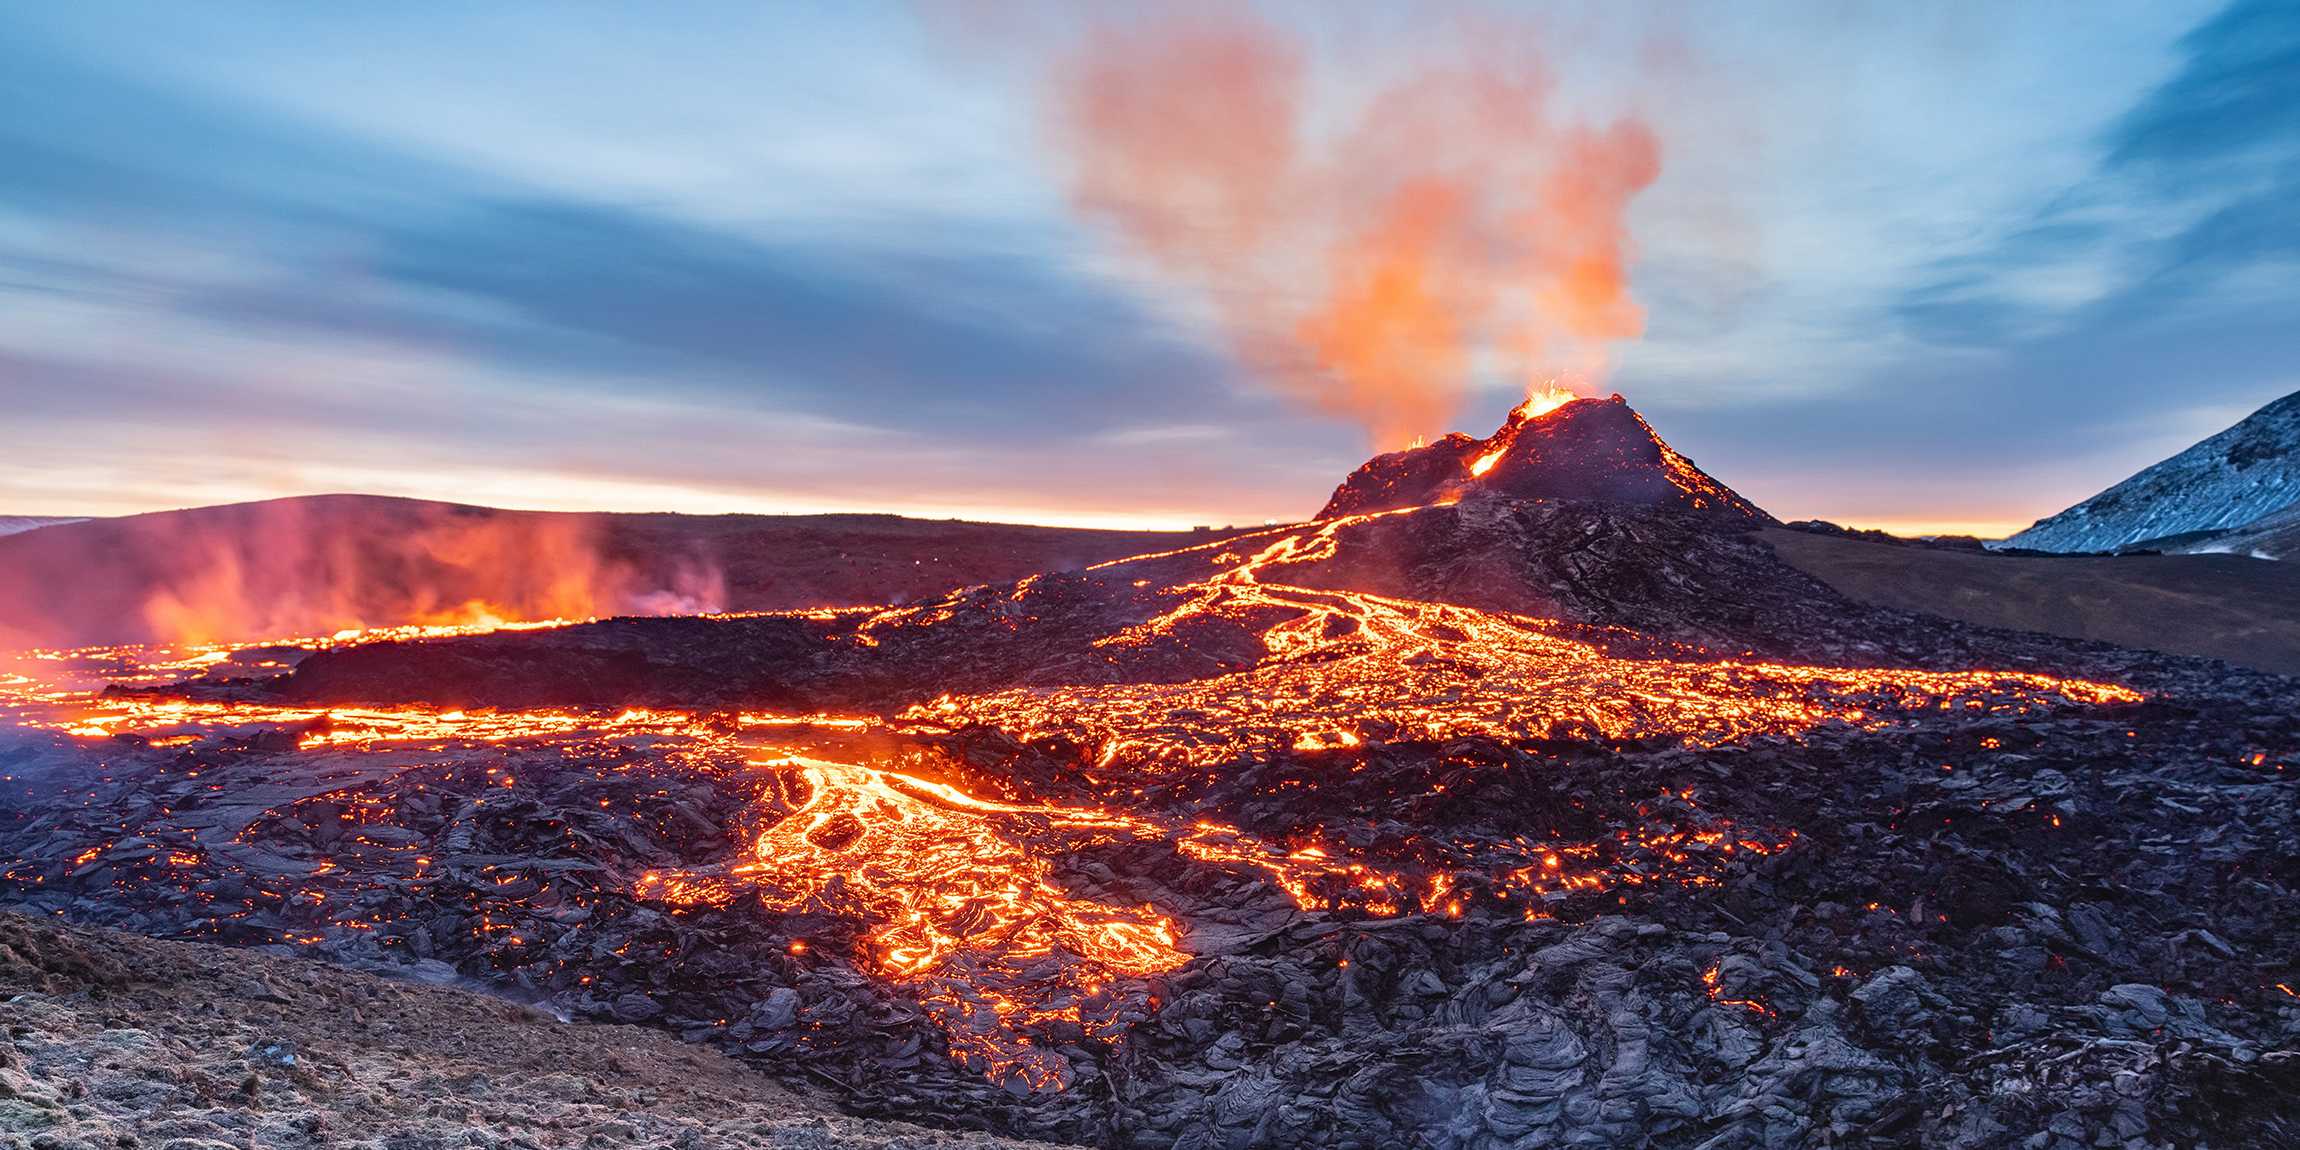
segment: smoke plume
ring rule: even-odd
[[[121,641],[241,641],[331,634],[346,629],[413,624],[479,624],[631,614],[680,614],[720,610],[726,595],[723,575],[711,557],[615,535],[604,516],[508,511],[358,496],[326,496],[199,509],[86,524],[11,539],[9,563],[0,569],[0,646],[21,647]]]
[[[1384,448],[1445,428],[1475,371],[1496,368],[1536,380],[1602,371],[1609,344],[1641,334],[1644,315],[1628,291],[1628,203],[1659,174],[1659,143],[1639,118],[1583,123],[1558,110],[1550,71],[1540,59],[1515,51],[1481,60],[1478,50],[1384,86],[1345,111],[1312,104],[1304,54],[1271,27],[1251,23],[1204,23],[1187,26],[1099,28],[1058,78],[1055,129],[1079,212],[1118,231],[1162,276],[1203,294],[1243,362],[1282,393],[1320,412],[1358,422]]]

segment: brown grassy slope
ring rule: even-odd
[[[2300,565],[2228,555],[2085,557],[2026,557],[1897,545],[1769,528],[1761,536],[1786,561],[1855,600],[1982,624],[2218,659],[2259,670],[2300,674]]]
[[[214,1150],[232,1147],[657,1146],[831,1150],[961,1147],[1020,1150],[1030,1144],[837,1115],[822,1099],[799,1093],[715,1052],[634,1027],[564,1024],[515,1004],[462,990],[400,983],[293,958],[88,929],[14,915],[0,915],[0,1105],[0,1147],[135,1146]]]

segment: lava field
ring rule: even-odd
[[[734,1054],[862,1113],[1109,1146],[2273,1145],[2300,1137],[2299,682],[2221,664],[1980,628],[1854,604],[1774,557],[1737,506],[1629,506],[1471,490],[1435,504],[1348,514],[887,608],[615,621],[481,634],[390,633],[260,645],[28,652],[5,673],[0,903],[87,924],[272,949],[423,978],[465,980],[579,1018],[644,1023]]]

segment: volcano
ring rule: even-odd
[[[1499,432],[1377,458],[1343,484],[1325,516],[882,606],[593,623],[413,641],[44,653],[0,684],[29,748],[1,772],[0,908],[492,985],[572,1019],[644,1024],[723,1050],[864,1113],[1109,1147],[1646,1145],[1665,1148],[1843,1145],[2120,1145],[2290,1145],[2300,1128],[2293,1003],[2300,979],[2291,764],[2300,763],[2300,684],[2219,664],[1981,627],[1855,602],[1782,560],[1761,511],[1693,467],[1618,398],[1522,408]],[[146,685],[95,693],[60,678],[134,661]]]
[[[1345,479],[1319,514],[1322,518],[1454,502],[1478,493],[1539,500],[1587,500],[1644,507],[1675,507],[1758,524],[1771,524],[1771,517],[1670,447],[1622,397],[1564,399],[1564,393],[1554,392],[1516,407],[1501,428],[1483,440],[1455,432],[1433,443],[1374,457]]]

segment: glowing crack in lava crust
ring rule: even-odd
[[[1170,970],[1186,962],[1171,921],[1149,906],[1116,906],[1072,896],[1053,881],[1050,857],[1085,840],[1155,833],[1155,823],[1101,812],[987,802],[942,784],[857,765],[797,757],[792,810],[757,834],[750,861],[717,874],[649,874],[640,879],[639,893],[677,904],[725,905],[747,892],[775,911],[817,907],[867,922],[879,967],[890,977],[919,987],[926,1006],[950,1035],[953,1055],[995,1077],[1017,1074],[1032,1087],[1068,1085],[1069,1063],[1034,1049],[1026,1035],[1056,1017],[1083,1024],[1098,1038],[1118,1037],[1117,1007],[1131,997],[1112,983]]]
[[[1285,759],[1309,773],[1306,785],[1348,788],[1372,747],[1463,739],[1673,742],[1694,749],[1757,737],[1799,738],[1823,723],[1878,727],[1931,713],[2001,713],[2138,701],[2137,692],[2112,684],[2017,671],[1934,672],[1791,665],[1675,649],[1675,657],[1619,657],[1552,620],[1285,582],[1287,571],[1333,557],[1345,530],[1414,508],[1344,517],[1099,565],[1087,577],[1137,589],[1144,608],[1091,640],[1095,653],[1118,658],[1213,623],[1256,635],[1262,654],[1228,670],[1182,681],[1085,683],[948,695],[889,714],[696,714],[666,709],[459,710],[380,706],[290,706],[196,695],[95,694],[103,680],[150,684],[226,667],[276,670],[261,646],[30,652],[0,676],[0,718],[110,754],[184,752],[264,728],[293,732],[276,757],[373,771],[363,791],[315,789],[363,826],[395,818],[405,774],[515,747],[559,749],[566,764],[608,747],[607,772],[643,769],[752,779],[757,798],[716,814],[725,862],[620,873],[623,896],[686,911],[827,915],[855,927],[855,965],[916,998],[964,1065],[1031,1090],[1070,1086],[1070,1063],[1049,1046],[1054,1031],[1112,1043],[1155,1009],[1146,980],[1189,964],[1205,910],[1176,886],[1100,862],[1144,850],[1221,882],[1254,884],[1304,914],[1539,918],[1560,897],[1650,883],[1713,887],[1739,859],[1795,848],[1795,833],[1737,824],[1705,810],[1690,787],[1638,804],[1644,821],[1577,838],[1537,827],[1497,840],[1430,825],[1403,849],[1354,848],[1314,827],[1265,836],[1185,796],[1247,763]],[[982,724],[1029,744],[1077,747],[1073,788],[1062,801],[1001,800],[909,764],[934,760],[936,742]],[[280,895],[319,908],[366,884],[424,874],[430,858],[398,846],[368,861],[328,857]],[[261,820],[228,842],[188,839],[133,873],[175,883],[185,870],[228,866],[263,833]],[[937,626],[959,608],[946,603],[835,617],[862,648],[904,628]],[[70,867],[99,867],[121,844],[182,833],[163,821],[80,846]],[[298,942],[376,923],[324,919]],[[520,894],[490,894],[493,919],[516,917]],[[1179,567],[1202,573],[1186,578],[1131,579]],[[205,912],[237,922],[248,909],[216,905]],[[31,864],[12,860],[8,877],[23,882]],[[528,781],[489,773],[506,793]],[[342,635],[304,647],[357,643]]]

